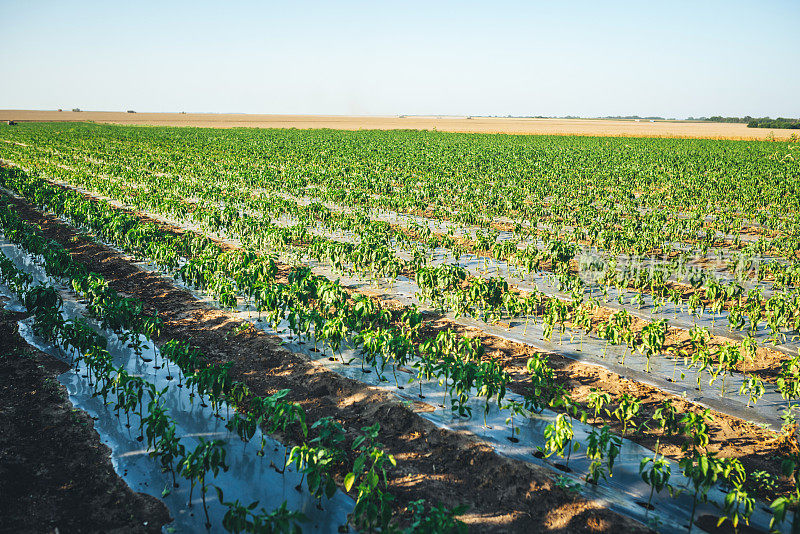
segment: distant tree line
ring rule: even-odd
[[[779,117],[775,119],[765,118],[755,119],[748,121],[747,126],[751,128],[760,128],[783,129],[800,129],[800,119],[784,118]]]
[[[723,123],[744,123],[751,128],[791,129],[800,129],[800,119],[782,118],[771,119],[770,117],[755,118],[750,116],[738,117],[731,117],[713,116],[711,117],[688,117],[687,120],[692,120]]]
[[[702,121],[710,122],[727,123],[748,123],[752,120],[754,120],[753,117],[748,116],[742,117],[732,117],[712,116],[710,117],[688,117],[687,120]]]

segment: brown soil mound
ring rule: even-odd
[[[103,532],[160,533],[162,525],[172,520],[168,511],[162,502],[151,496],[133,492],[114,470],[110,458],[110,450],[103,444],[94,429],[93,420],[85,412],[74,409],[68,399],[66,389],[57,380],[57,376],[68,369],[65,364],[29,346],[17,333],[17,322],[22,316],[0,309],[0,430],[0,532],[16,533],[41,532],[86,533]]]

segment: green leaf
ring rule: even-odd
[[[349,492],[351,489],[355,480],[355,474],[353,473],[348,473],[345,477],[344,482],[344,486],[346,491]]]

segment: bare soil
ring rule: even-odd
[[[301,129],[324,128],[348,130],[376,129],[380,130],[407,129],[470,133],[606,136],[735,139],[743,140],[788,139],[795,130],[750,128],[744,124],[677,121],[647,121],[592,119],[548,119],[430,116],[343,116],[297,115],[222,114],[206,113],[134,113],[99,111],[85,111],[81,112],[46,110],[0,110],[0,121],[14,120],[18,122],[85,121],[130,125],[181,126],[223,128],[241,127],[262,128],[296,128]]]
[[[75,409],[68,399],[66,388],[57,381],[57,376],[67,370],[67,365],[29,346],[18,334],[17,323],[24,315],[0,309],[0,430],[0,532],[5,533],[160,533],[162,525],[172,520],[163,502],[151,496],[135,492],[114,472],[108,447],[101,443],[91,417],[83,411]]]

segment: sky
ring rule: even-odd
[[[619,1],[379,1],[364,2],[174,1],[73,1],[0,0],[0,109],[59,109],[267,113],[271,114],[596,116],[627,115],[676,117],[721,115],[800,117],[800,0],[623,2]]]

